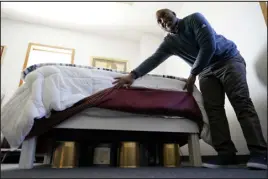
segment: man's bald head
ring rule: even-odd
[[[158,17],[162,17],[166,14],[170,13],[174,15],[175,17],[176,15],[176,13],[169,9],[161,9],[157,11],[156,14],[157,19]]]
[[[176,15],[177,14],[169,9],[161,9],[157,11],[156,14],[157,23],[166,31],[169,32],[171,32],[171,30],[174,26],[177,20]]]

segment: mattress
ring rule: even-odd
[[[77,116],[85,116],[89,117],[106,118],[118,118],[137,117],[150,117],[150,115],[140,114],[133,113],[127,112],[118,111],[114,110],[100,108],[96,107],[91,107],[93,108],[87,109],[83,111],[78,114],[74,115]],[[181,117],[173,117],[176,118],[183,118]]]
[[[167,132],[171,132],[192,133],[198,133],[199,131],[198,127],[196,123],[188,119],[180,117],[169,118],[157,117],[146,115],[141,115],[123,112],[104,109],[96,108],[90,108],[92,109],[87,109],[71,117],[57,126],[55,127],[58,128],[83,129],[92,129],[115,130],[119,130],[140,131],[144,131]]]
[[[24,83],[7,102],[1,111],[1,131],[13,149],[19,147],[25,138],[29,133],[33,127],[35,120],[47,118],[51,115],[51,111],[63,111],[72,106],[81,100],[100,91],[104,90],[113,86],[114,77],[118,77],[124,75],[123,73],[115,71],[82,66],[55,64],[48,65],[44,64],[27,68],[23,73],[23,77]],[[183,89],[185,83],[177,77],[165,76],[146,75],[134,81],[132,86],[140,88],[155,89],[186,92]],[[197,88],[194,88],[193,96],[201,111],[203,119],[204,125],[201,133],[202,139],[211,145],[211,139],[208,118],[204,108],[202,96],[200,92]]]

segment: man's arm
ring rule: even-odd
[[[148,58],[135,69],[130,73],[133,75],[134,79],[136,79],[148,73],[154,69],[168,58],[172,55],[172,54],[167,46],[167,43],[164,41],[159,47],[153,55],[152,55]]]
[[[198,55],[195,62],[192,67],[191,72],[191,74],[195,76],[199,74],[208,64],[213,56],[216,48],[215,35],[213,30],[209,23],[202,14],[198,13],[194,13],[192,16],[191,22],[190,26],[191,26],[193,30],[195,35],[195,39],[196,39],[200,48]]]

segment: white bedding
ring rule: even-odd
[[[1,131],[9,143],[12,148],[18,148],[32,128],[35,118],[41,118],[45,116],[49,116],[52,109],[59,111],[64,110],[80,100],[101,90],[112,87],[113,78],[123,75],[123,74],[116,72],[102,70],[63,66],[44,66],[28,74],[25,79],[25,83],[20,87],[19,87],[15,93],[2,109],[1,112]],[[134,82],[133,86],[157,89],[183,91],[184,82],[177,80],[146,75]],[[193,95],[203,115],[204,126],[201,135],[202,139],[209,144],[211,144],[211,140],[208,119],[203,106],[202,96],[196,87],[193,93]]]

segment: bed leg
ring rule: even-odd
[[[53,140],[51,139],[48,140],[48,145],[47,150],[44,156],[44,159],[43,164],[49,165],[50,163],[51,165],[51,161],[53,150]]]
[[[22,147],[19,162],[19,168],[22,169],[29,169],[33,168],[33,166],[35,158],[36,142],[36,137],[33,137],[29,139],[24,141],[22,144]]]
[[[199,138],[198,134],[194,133],[192,133],[189,135],[188,142],[189,156],[191,165],[195,167],[201,167],[202,165],[201,153],[200,148]]]

